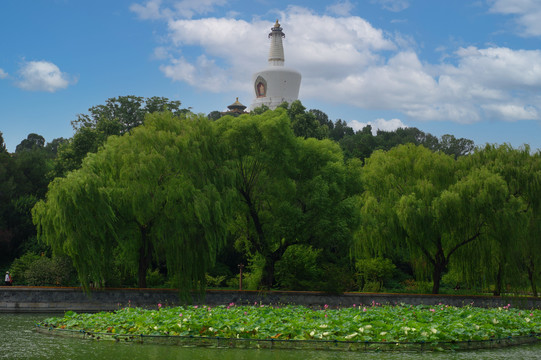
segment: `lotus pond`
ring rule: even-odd
[[[322,343],[345,344],[347,350],[360,350],[379,344],[420,345],[426,349],[465,349],[469,346],[455,346],[459,344],[484,343],[491,348],[488,342],[522,338],[538,341],[541,337],[541,310],[514,309],[509,306],[487,309],[470,306],[458,307],[444,305],[432,306],[412,306],[408,305],[384,306],[374,303],[370,306],[356,306],[333,309],[326,306],[318,310],[300,306],[270,306],[258,303],[251,306],[237,306],[232,303],[226,306],[199,306],[165,307],[160,304],[154,310],[128,307],[112,312],[103,312],[95,314],[79,314],[68,311],[64,317],[50,317],[39,323],[40,328],[84,334],[96,339],[128,340],[155,339],[176,339],[181,344],[197,345],[196,341],[212,345],[211,339],[228,339],[252,344],[246,347],[261,347],[262,341],[271,341],[275,344],[295,344],[292,348],[305,344],[316,349]],[[233,342],[223,341],[217,346],[232,346]],[[442,347],[442,343],[453,346]]]

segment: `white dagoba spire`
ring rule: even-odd
[[[271,40],[268,59],[268,67],[258,72],[253,75],[253,83],[255,94],[255,98],[250,106],[250,110],[260,106],[265,105],[272,109],[274,109],[284,102],[290,103],[298,99],[301,79],[301,74],[297,71],[284,67],[284,51],[282,39],[286,37],[277,19],[268,36]]]
[[[268,36],[271,40],[269,55],[268,61],[270,66],[284,66],[284,51],[283,47],[282,38],[285,38],[285,34],[281,31],[283,30],[280,25],[277,19],[275,24]]]

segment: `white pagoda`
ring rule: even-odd
[[[284,52],[282,40],[285,36],[277,19],[275,24],[271,29],[269,36],[271,40],[268,62],[268,67],[254,74],[253,79],[255,98],[250,107],[251,110],[262,105],[267,105],[270,109],[274,109],[284,102],[290,103],[298,99],[301,80],[301,74],[297,71],[284,67]]]

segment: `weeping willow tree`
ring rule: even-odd
[[[205,118],[193,116],[178,118],[169,113],[157,113],[148,116],[144,125],[123,136],[110,137],[102,149],[86,158],[81,169],[72,172],[65,178],[58,178],[51,184],[45,200],[38,203],[33,210],[33,218],[38,230],[38,236],[56,251],[65,253],[72,258],[83,287],[87,288],[90,281],[103,283],[105,271],[111,262],[112,249],[118,247],[123,263],[136,266],[139,287],[146,287],[146,275],[153,257],[165,261],[169,276],[173,278],[181,291],[204,286],[205,272],[213,264],[218,250],[224,243],[231,194],[228,173],[222,165],[222,150],[215,137],[210,123]]]
[[[531,211],[529,215],[528,230],[526,234],[525,243],[520,249],[521,251],[521,263],[526,272],[533,296],[538,297],[538,287],[541,282],[541,214],[538,212]]]
[[[410,144],[396,147],[387,152],[377,151],[365,162],[362,178],[365,189],[361,217],[362,224],[357,236],[357,254],[368,256],[388,256],[389,252],[400,252],[410,257],[410,261],[416,270],[416,275],[421,276],[426,272],[430,273],[433,284],[432,292],[438,294],[442,275],[446,271],[451,260],[462,247],[480,240],[488,224],[494,221],[508,194],[505,182],[500,176],[484,169],[472,170],[457,163],[453,157],[440,153],[435,153],[423,147]]]
[[[497,174],[505,181],[508,192],[504,205],[499,209],[493,222],[488,225],[485,234],[486,240],[468,247],[463,251],[475,253],[477,256],[468,264],[460,260],[457,265],[469,282],[482,278],[494,285],[494,296],[502,293],[504,283],[512,283],[515,287],[521,285],[521,279],[527,278],[533,293],[537,296],[537,285],[541,263],[541,244],[539,219],[541,212],[541,157],[539,153],[532,155],[528,146],[514,150],[510,145],[505,144],[499,146],[489,145],[477,150],[474,154],[461,160],[472,167],[486,169]]]

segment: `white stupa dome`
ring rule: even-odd
[[[251,110],[262,105],[267,105],[270,109],[274,109],[282,103],[286,102],[290,103],[298,99],[301,80],[301,75],[298,71],[284,67],[284,52],[282,40],[285,36],[277,20],[269,35],[271,42],[268,60],[268,67],[258,72],[253,75],[253,82],[255,97],[250,107]]]

